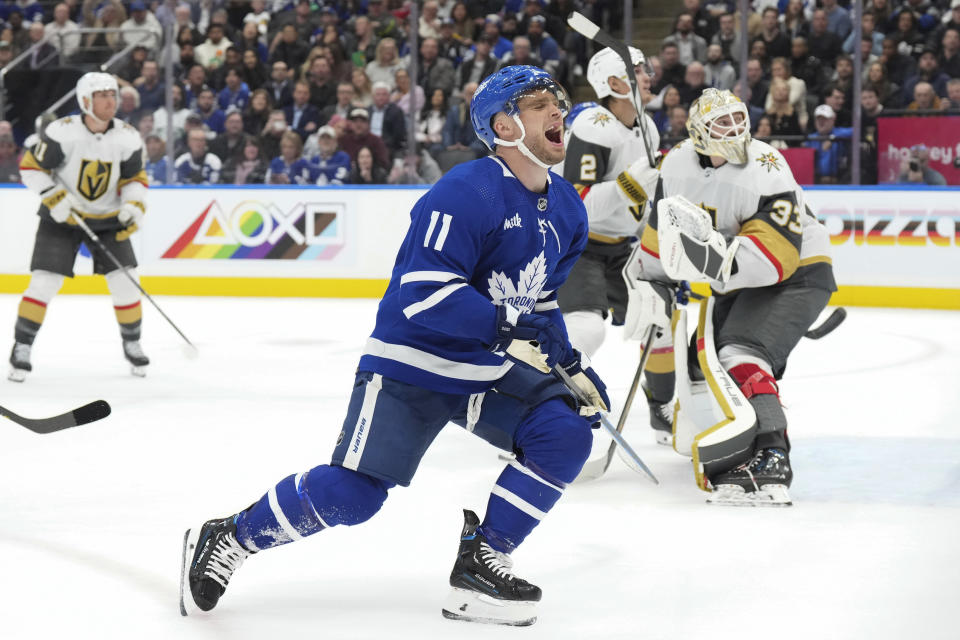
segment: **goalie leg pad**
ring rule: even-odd
[[[757,418],[757,448],[779,447],[789,451],[789,442],[786,437],[787,421],[779,399],[778,386],[771,374],[756,364],[752,363],[744,363],[732,367],[729,372],[753,407]]]

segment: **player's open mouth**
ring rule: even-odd
[[[562,145],[562,127],[560,124],[556,124],[546,130],[545,135],[546,139],[553,144],[558,145]]]

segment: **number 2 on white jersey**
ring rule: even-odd
[[[433,248],[437,251],[441,251],[448,235],[452,217],[450,214],[443,214],[443,219]],[[423,246],[428,247],[433,236],[437,221],[440,215],[439,211],[434,210],[431,214],[431,219],[424,240]]]

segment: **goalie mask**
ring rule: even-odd
[[[599,51],[591,57],[587,69],[587,79],[599,99],[609,96],[624,99],[630,99],[629,93],[617,93],[609,86],[608,77],[613,76],[629,85],[626,67],[622,58],[609,47]],[[650,79],[653,75],[653,68],[640,49],[629,47],[629,49],[634,66],[641,66],[644,74]],[[642,80],[638,75],[638,84]]]
[[[697,152],[707,156],[721,156],[731,163],[741,165],[747,163],[747,149],[751,140],[749,116],[746,105],[730,91],[707,88],[691,105],[688,119],[686,125],[691,139]]]
[[[110,74],[99,72],[90,72],[85,74],[79,79],[76,89],[76,95],[79,106],[82,112],[98,121],[100,120],[93,112],[93,94],[99,91],[114,91],[115,95],[119,98],[119,91],[116,79]]]

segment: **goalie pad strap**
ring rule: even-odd
[[[752,363],[744,363],[731,368],[729,372],[739,386],[745,397],[749,399],[754,396],[764,394],[771,394],[779,397],[779,391],[775,380],[772,376],[757,365]]]

